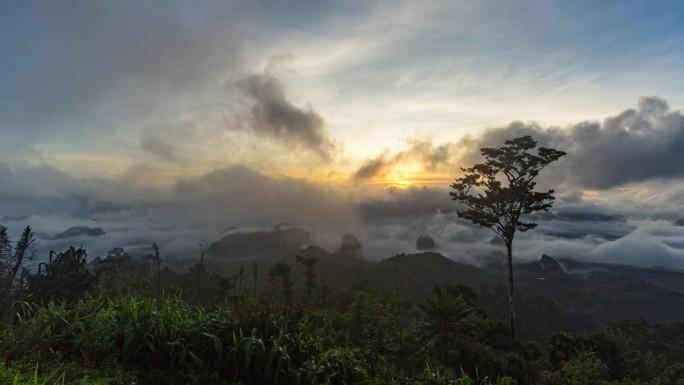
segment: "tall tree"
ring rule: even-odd
[[[161,288],[161,258],[160,249],[158,245],[154,242],[151,243],[152,253],[146,257],[154,263],[156,276],[155,279],[155,296],[158,306],[161,302],[162,293]]]
[[[515,347],[515,320],[512,252],[513,242],[516,231],[524,232],[537,227],[536,223],[521,220],[522,216],[542,210],[546,211],[551,207],[554,200],[554,190],[542,191],[534,191],[536,184],[535,179],[543,168],[565,155],[565,152],[541,147],[534,153],[537,143],[530,135],[507,140],[504,146],[485,148],[480,149],[485,161],[468,168],[462,168],[464,176],[455,180],[451,187],[454,191],[450,192],[452,199],[465,205],[466,209],[457,211],[458,216],[469,220],[478,225],[489,228],[502,238],[507,249],[510,323],[511,342]]]
[[[286,302],[288,306],[292,304],[292,286],[293,284],[290,278],[291,267],[288,263],[286,259],[283,259],[270,268],[268,276],[271,281],[275,281],[279,279],[282,287],[282,292]]]
[[[304,283],[306,298],[309,300],[311,300],[314,287],[315,283],[315,272],[314,270],[316,265],[319,261],[321,257],[304,257],[297,255],[295,260],[305,266],[305,279]]]
[[[258,261],[254,260],[253,262],[252,260],[253,270],[253,292],[254,298],[257,298],[258,277]]]

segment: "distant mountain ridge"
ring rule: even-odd
[[[98,227],[93,228],[85,226],[74,226],[66,230],[49,238],[52,239],[64,239],[71,238],[79,236],[87,236],[92,237],[104,235],[106,234],[102,228]]]
[[[542,255],[539,260],[514,265],[517,316],[519,320],[521,335],[528,337],[540,336],[553,331],[577,332],[603,329],[609,323],[628,318],[642,317],[651,322],[666,322],[684,319],[684,272],[662,269],[578,261],[573,259]],[[284,257],[293,267],[293,277],[296,283],[303,279],[303,267],[294,260],[297,255],[320,258],[315,268],[318,282],[343,289],[365,284],[378,290],[394,292],[413,301],[424,301],[436,286],[451,285],[467,285],[479,296],[481,307],[494,317],[503,321],[507,319],[507,268],[504,260],[486,259],[480,267],[454,261],[437,252],[422,252],[411,254],[399,254],[376,263],[341,252],[331,252],[321,247],[309,245],[310,234],[301,228],[282,228],[277,230],[248,233],[233,233],[212,244],[209,250],[214,262],[224,266],[224,271],[231,271],[246,260],[258,261],[265,270]],[[342,244],[354,244],[350,234],[346,234]]]
[[[207,255],[215,258],[227,260],[254,259],[258,260],[279,258],[289,256],[296,254],[298,250],[309,242],[310,236],[308,232],[300,228],[284,228],[271,231],[245,232],[232,233],[211,244],[207,251]]]

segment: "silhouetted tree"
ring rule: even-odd
[[[241,262],[239,267],[238,280],[238,288],[241,296],[242,295],[243,295],[242,287],[243,277],[245,269],[244,262]]]
[[[515,345],[515,314],[513,298],[514,289],[513,282],[512,247],[516,230],[524,232],[536,227],[535,223],[522,221],[521,216],[542,210],[546,211],[552,206],[554,190],[538,192],[533,190],[537,184],[534,180],[543,168],[565,155],[565,152],[547,148],[539,148],[536,154],[531,152],[538,144],[530,135],[507,140],[504,146],[485,148],[480,150],[485,159],[484,163],[479,163],[469,168],[461,168],[465,175],[455,180],[451,187],[454,191],[450,192],[452,199],[465,205],[466,209],[457,211],[458,216],[469,220],[478,225],[489,228],[501,237],[507,248],[510,327],[512,345]]]
[[[290,276],[291,267],[284,258],[269,270],[269,278],[271,281],[280,280],[282,288],[283,295],[287,304],[290,305],[292,302],[292,282]]]
[[[305,267],[305,280],[304,284],[305,290],[305,294],[307,299],[311,299],[312,292],[314,287],[315,273],[314,269],[316,265],[320,259],[319,257],[313,257],[305,258],[298,255],[296,257],[297,262],[303,264]]]
[[[257,296],[258,276],[258,270],[259,272],[258,265],[258,261],[254,260],[256,261],[252,261],[253,267],[253,294],[256,299]]]
[[[199,263],[195,265],[195,272],[194,270],[196,280],[195,283],[195,303],[197,304],[201,303],[201,279],[205,272],[204,263],[204,257],[206,253],[205,249],[203,247],[200,243],[200,259]]]
[[[155,242],[151,243],[152,250],[152,254],[148,256],[148,259],[152,260],[155,266],[156,279],[155,286],[155,296],[158,303],[161,299],[161,258],[159,246]]]

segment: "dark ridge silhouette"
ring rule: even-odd
[[[301,228],[288,228],[286,229],[271,231],[263,231],[248,233],[237,233],[226,235],[220,240],[211,244],[206,255],[224,259],[268,259],[279,258],[296,254],[298,250],[309,242],[309,233]]]
[[[81,236],[87,236],[92,237],[104,235],[106,234],[102,228],[98,227],[93,228],[85,226],[74,226],[52,237],[52,239],[63,239]]]

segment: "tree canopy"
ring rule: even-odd
[[[455,191],[450,192],[451,198],[466,205],[467,209],[458,211],[458,215],[482,226],[490,228],[508,242],[512,240],[516,230],[525,231],[535,228],[537,224],[520,220],[521,215],[549,209],[552,205],[554,190],[542,191],[533,191],[537,184],[534,180],[543,168],[565,155],[565,152],[547,148],[539,148],[537,154],[529,152],[536,147],[537,143],[531,136],[523,136],[518,138],[506,140],[504,146],[480,149],[486,161],[467,168],[461,168],[465,175],[457,179],[451,186]]]

